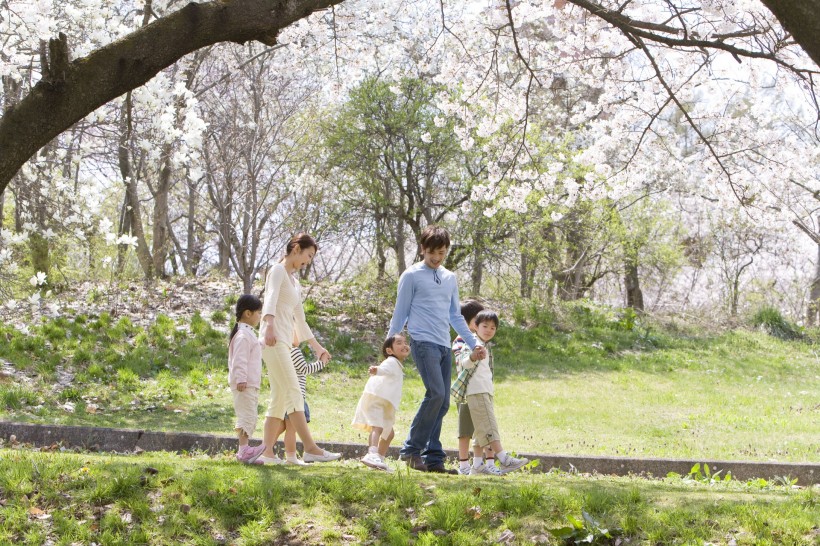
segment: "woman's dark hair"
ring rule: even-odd
[[[499,324],[499,317],[494,311],[490,310],[483,310],[478,313],[475,317],[475,321],[477,326],[482,323],[490,321],[494,323],[497,328]]]
[[[394,335],[387,337],[382,346],[382,355],[386,358],[392,356],[387,354],[387,349],[392,349],[397,337],[405,337],[401,334],[394,334]]]
[[[429,250],[435,250],[443,247],[448,248],[450,247],[450,240],[449,233],[445,228],[435,225],[428,225],[422,232],[420,236],[419,242],[422,248]]]
[[[238,324],[245,311],[251,311],[253,312],[262,309],[263,303],[257,296],[250,294],[244,294],[238,298],[236,305],[236,321],[230,334],[229,340],[232,340],[238,329]]]
[[[475,318],[478,313],[484,310],[484,305],[473,299],[469,299],[462,302],[460,307],[460,311],[465,320],[468,324]]]
[[[286,246],[286,255],[289,255],[298,244],[302,251],[313,246],[318,253],[318,246],[314,238],[308,234],[301,232],[292,237]]]

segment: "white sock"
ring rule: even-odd
[[[297,452],[286,452],[286,460],[291,461],[296,461],[297,459]]]
[[[506,464],[509,457],[509,456],[505,450],[504,450],[497,452],[496,457],[497,459],[504,464]]]
[[[378,447],[376,446],[369,446],[368,451],[369,454],[378,454]]]
[[[489,466],[495,466],[495,459],[493,458],[487,458],[486,461],[486,465]]]
[[[474,455],[473,462],[473,467],[478,468],[480,468],[485,462],[483,457],[475,456]]]
[[[460,461],[460,468],[463,470],[467,470],[470,468],[470,464],[469,460],[462,460],[464,461]]]

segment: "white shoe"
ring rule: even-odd
[[[381,470],[388,470],[388,466],[384,460],[380,455],[373,453],[368,453],[360,459],[362,463],[369,467]]]
[[[271,457],[259,456],[256,460],[257,464],[260,462],[266,465],[281,465],[286,462],[277,456]]]
[[[470,466],[464,468],[460,466],[458,468],[458,474],[461,475],[470,475],[472,467]]]
[[[321,455],[317,455],[307,452],[303,452],[303,460],[305,463],[322,462],[328,462],[337,460],[342,457],[340,453],[335,453],[324,450]]]
[[[478,475],[501,476],[502,474],[501,470],[494,464],[488,462],[478,467],[473,466],[470,471],[470,475]]]
[[[512,472],[521,468],[529,463],[529,459],[525,458],[516,458],[508,455],[506,463],[499,460],[499,467],[501,474],[506,474]]]
[[[283,463],[287,465],[304,466],[308,466],[308,464],[302,460],[297,457],[293,459],[290,459],[286,458]]]

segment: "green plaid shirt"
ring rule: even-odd
[[[458,404],[466,403],[466,391],[470,379],[482,361],[477,362],[473,367],[469,368],[463,367],[463,362],[468,359],[472,351],[464,340],[459,336],[454,340],[452,348],[457,366],[457,376],[451,387],[450,391],[454,401]],[[488,363],[491,373],[493,373],[493,356],[489,345],[485,345],[488,356]]]

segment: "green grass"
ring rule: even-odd
[[[0,449],[0,543],[42,544],[50,539],[59,545],[96,542],[102,544],[269,544],[273,543],[492,544],[507,530],[515,535],[514,544],[558,543],[549,531],[566,525],[569,517],[580,519],[583,511],[611,529],[619,529],[634,544],[727,544],[730,540],[739,545],[816,544],[820,522],[820,490],[736,483],[710,484],[672,479],[650,481],[636,478],[594,478],[560,474],[511,474],[502,479],[420,474],[400,466],[394,475],[369,470],[352,460],[304,468],[243,466],[232,461],[229,453],[220,456],[153,454],[134,456],[36,452],[19,449]]]
[[[819,461],[820,377],[816,345],[807,340],[785,341],[758,331],[739,330],[725,333],[671,331],[579,306],[562,316],[539,310],[516,310],[509,314],[530,326],[522,328],[503,323],[496,338],[496,405],[504,446],[518,452],[800,462]],[[226,385],[225,333],[197,314],[183,325],[161,315],[149,329],[138,329],[126,318],[116,320],[106,315],[58,319],[31,326],[27,335],[10,325],[0,325],[0,357],[25,374],[26,381],[0,375],[0,418],[24,422],[57,423],[231,434],[233,424],[231,397]],[[326,370],[308,379],[308,396],[313,420],[310,426],[316,440],[364,442],[364,437],[349,426],[369,365],[378,361],[378,345],[372,332],[347,333],[323,327],[320,320],[315,330],[335,357]],[[397,423],[398,438],[406,433],[425,389],[410,362]],[[442,435],[446,447],[456,447],[456,411],[445,417]],[[70,386],[55,390],[58,366],[75,374]],[[260,402],[260,415],[267,398],[264,393]]]

